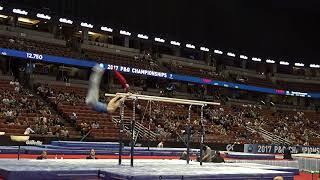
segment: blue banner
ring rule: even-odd
[[[204,84],[229,88],[232,88],[242,90],[255,91],[264,93],[286,95],[291,96],[295,96],[316,98],[320,98],[320,92],[309,92],[289,91],[277,89],[268,88],[242,84],[213,80],[205,78],[202,78],[184,75],[175,74],[164,72],[159,72],[155,71],[136,68],[115,65],[109,64],[104,64],[104,67],[109,70],[115,69],[121,72],[141,75],[152,76],[161,78],[165,78],[179,81],[183,81],[201,84]],[[49,55],[15,50],[10,49],[0,48],[1,55],[21,58],[26,59],[39,61],[43,61],[47,63],[56,63],[70,65],[74,66],[89,67],[93,67],[97,62],[90,60],[86,60],[61,57]]]
[[[285,149],[287,148],[294,154],[300,153],[309,154],[320,154],[320,147],[312,146],[289,146],[287,147],[283,145],[275,145],[257,144],[245,144],[244,147],[244,152],[247,153],[266,154],[283,154]]]

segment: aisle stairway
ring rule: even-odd
[[[258,127],[250,126],[252,127],[246,126],[246,129],[250,132],[257,132],[267,141],[269,141],[273,143],[274,144],[292,144],[292,142],[290,140],[283,138],[268,131],[260,127]]]

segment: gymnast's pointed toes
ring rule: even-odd
[[[104,65],[101,63],[102,64],[97,64],[91,69],[96,72],[101,73],[105,71]]]

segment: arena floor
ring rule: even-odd
[[[134,167],[130,167],[130,160],[123,160],[123,165],[119,166],[117,159],[101,160],[67,159],[59,160],[35,160],[25,159],[21,160],[5,159],[0,159],[0,174],[5,179],[15,180],[22,179],[26,180],[47,179],[120,179],[203,179],[272,179],[276,176],[280,175],[286,177],[286,179],[294,179],[294,168],[287,168],[281,167],[247,163],[224,163],[222,164],[206,163],[201,167],[198,162],[191,161],[187,166],[186,161],[180,160],[134,160]]]

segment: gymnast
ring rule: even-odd
[[[100,82],[105,70],[103,66],[103,64],[96,64],[92,69],[93,72],[90,76],[89,83],[89,87],[85,102],[89,106],[94,110],[98,112],[105,113],[114,113],[121,104],[121,103],[125,101],[127,97],[131,95],[130,93],[127,93],[127,95],[123,97],[117,95],[112,99],[110,100],[108,104],[103,103],[99,101],[99,94]],[[116,76],[120,82],[125,91],[128,92],[129,88],[129,86],[125,78],[117,71],[113,69],[114,72]]]

